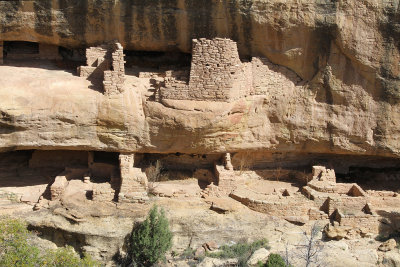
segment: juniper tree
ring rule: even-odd
[[[172,246],[172,234],[169,228],[169,224],[163,209],[159,210],[157,206],[153,206],[144,222],[139,227],[133,231],[131,247],[132,259],[141,266],[150,266],[165,258],[165,254]]]

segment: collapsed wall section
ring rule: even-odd
[[[290,70],[282,66],[276,65],[272,63],[266,58],[253,57],[251,61],[252,83],[253,90],[254,94],[259,95],[266,95],[269,91],[273,91],[277,88],[286,88],[286,90],[293,88],[300,82],[301,82],[301,78],[297,74]]]
[[[82,66],[78,67],[78,72],[79,76],[88,78],[93,84],[102,86],[105,94],[108,95],[123,92],[124,89],[125,73],[123,48],[121,44],[117,42],[111,42],[111,43],[86,49],[87,66]]]
[[[123,48],[120,43],[114,43],[110,45],[111,49],[111,70],[104,71],[103,87],[106,94],[110,94],[119,93],[123,91],[123,87],[125,79],[125,73]]]

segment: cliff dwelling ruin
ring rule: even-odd
[[[368,238],[379,235],[390,236],[399,231],[400,215],[400,169],[398,151],[392,147],[398,137],[389,138],[388,130],[398,133],[398,108],[393,113],[387,103],[375,102],[374,95],[357,89],[365,81],[360,78],[346,90],[333,90],[341,74],[333,73],[330,66],[307,79],[287,66],[276,64],[264,56],[240,56],[237,42],[227,38],[198,38],[192,40],[190,52],[125,50],[118,40],[87,47],[64,47],[46,43],[8,40],[0,41],[0,69],[7,92],[0,95],[4,100],[4,109],[0,108],[0,165],[0,194],[30,205],[37,212],[48,211],[64,217],[72,224],[83,222],[88,218],[106,217],[115,212],[143,211],[145,207],[157,201],[200,202],[220,215],[234,213],[242,208],[282,219],[292,225],[303,226],[317,221],[324,223],[324,236],[329,240]],[[385,121],[387,116],[394,116],[390,124]],[[330,58],[332,66],[342,63]],[[299,56],[292,51],[287,58]],[[378,114],[380,104],[384,112]],[[344,101],[350,94],[352,100]]]
[[[329,222],[326,231],[327,235],[332,239],[351,238],[381,234],[390,234],[394,226],[400,219],[397,212],[400,205],[400,198],[397,192],[390,191],[396,186],[400,172],[397,161],[385,161],[385,169],[363,168],[359,169],[354,166],[364,166],[371,160],[380,166],[386,159],[372,158],[337,158],[332,160],[328,155],[296,155],[295,158],[303,157],[303,161],[291,161],[290,157],[279,157],[270,154],[258,155],[236,153],[214,154],[181,154],[123,153],[92,151],[31,150],[2,153],[0,161],[2,191],[9,189],[18,196],[20,201],[34,205],[35,210],[50,208],[56,202],[74,199],[78,201],[91,201],[95,203],[144,203],[149,201],[149,197],[186,199],[201,198],[212,203],[211,208],[219,212],[230,212],[229,208],[220,203],[218,199],[233,199],[255,211],[283,218],[289,222],[299,225],[316,220]],[[342,182],[338,182],[335,170],[320,166],[311,166],[312,162],[320,161],[339,167]],[[354,175],[358,178],[369,176],[369,179],[358,179],[360,185],[354,182]],[[80,220],[72,215],[71,220]],[[356,176],[353,169],[358,169]]]
[[[286,154],[282,157],[273,154],[213,153],[157,153],[111,152],[72,150],[28,150],[11,152],[12,158],[17,158],[19,163],[6,177],[17,176],[30,186],[30,181],[21,178],[28,173],[47,186],[20,199],[35,205],[35,209],[47,208],[49,203],[76,194],[88,200],[122,203],[143,203],[149,200],[149,195],[161,197],[176,197],[231,198],[257,211],[282,217],[293,223],[300,224],[310,220],[328,220],[332,226],[344,227],[353,234],[377,233],[381,230],[379,209],[396,211],[397,193],[390,190],[394,185],[385,187],[378,183],[370,182],[382,176],[391,176],[395,182],[399,177],[398,160],[391,160],[385,163],[383,158],[373,157],[372,161],[378,162],[375,169],[362,157],[351,159],[346,156],[330,156],[326,154],[292,155]],[[86,79],[106,97],[115,97],[138,89],[135,84],[142,83],[147,99],[138,100],[138,107],[142,108],[142,101],[154,100],[168,106],[181,105],[175,103],[207,103],[216,102],[222,108],[241,99],[257,96],[269,96],[272,89],[283,88],[294,90],[302,85],[302,79],[287,68],[273,64],[267,58],[253,57],[248,62],[240,59],[236,42],[229,39],[218,38],[210,39],[201,38],[192,40],[192,56],[152,52],[124,51],[121,44],[115,41],[85,49],[86,64],[77,68],[77,76],[67,78],[81,83]],[[39,59],[51,62],[65,60],[65,52],[73,56],[73,52],[57,46],[25,41],[1,41],[1,63]],[[333,169],[316,166],[315,161],[335,165]],[[178,185],[175,181],[182,181],[195,178],[187,184]],[[4,167],[8,159],[7,152],[2,158]],[[246,182],[246,177],[254,181],[255,185]],[[125,54],[129,55],[129,63],[127,68]],[[171,64],[174,59],[183,64]],[[251,189],[254,185],[264,190]],[[343,158],[348,159],[347,164],[343,165]],[[272,115],[270,121],[276,123]],[[339,178],[334,174],[339,170]]]

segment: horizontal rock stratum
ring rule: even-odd
[[[400,94],[399,79],[400,17],[398,1],[260,1],[226,1],[170,0],[149,1],[40,0],[36,1],[0,1],[0,41],[27,41],[59,46],[69,49],[83,49],[117,39],[126,50],[135,51],[178,52],[191,53],[192,39],[221,37],[235,40],[243,63],[254,57],[266,59],[279,78],[274,86],[270,86],[264,95],[252,95],[227,103],[178,100],[150,101],[151,79],[128,77],[125,83],[129,88],[119,95],[107,96],[94,89],[89,81],[50,65],[33,66],[12,64],[0,65],[0,150],[43,149],[63,149],[166,153],[176,152],[191,153],[207,153],[243,151],[289,152],[336,154],[373,155],[398,158],[400,154]]]

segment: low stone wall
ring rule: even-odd
[[[380,223],[378,219],[381,217],[377,215],[363,214],[346,214],[337,211],[333,216],[334,216],[333,220],[338,222],[341,227],[349,227],[362,230],[363,232],[367,232],[371,233],[378,234],[380,229]]]
[[[112,188],[110,183],[93,183],[93,196],[92,200],[94,201],[105,202],[110,202],[114,200],[115,196],[115,190],[113,189]]]
[[[253,210],[275,216],[283,217],[290,216],[305,216],[309,215],[309,211],[312,206],[313,208],[313,203],[303,197],[297,195],[284,197],[279,195],[272,195],[264,196],[265,199],[254,199],[247,196],[239,191],[235,190],[229,195],[234,199],[240,202],[248,207]]]
[[[87,66],[82,66],[78,67],[78,73],[80,77],[87,77],[95,84],[101,84],[106,95],[109,95],[123,92],[124,88],[125,74],[123,47],[118,42],[111,42],[111,43],[102,45],[97,47],[91,47],[86,50],[86,62]]]

